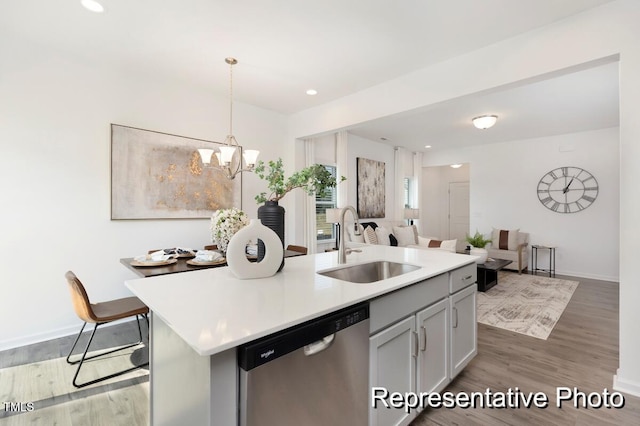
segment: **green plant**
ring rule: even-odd
[[[254,171],[259,178],[267,181],[270,194],[263,192],[255,197],[256,202],[260,204],[269,201],[278,201],[284,197],[287,193],[297,188],[301,188],[309,195],[315,195],[324,196],[327,189],[335,187],[338,183],[336,179],[323,165],[317,164],[312,165],[294,173],[287,179],[285,179],[283,163],[281,157],[276,161],[268,161],[268,168],[263,161],[259,161],[256,166]],[[341,176],[340,182],[346,180],[345,176]]]
[[[471,237],[468,233],[466,236],[466,241],[472,246],[476,248],[483,248],[488,244],[492,242],[490,239],[485,239],[483,234],[480,234],[476,229],[476,233],[472,236]]]

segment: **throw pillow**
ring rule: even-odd
[[[414,226],[408,227],[401,227],[393,226],[393,233],[398,241],[398,246],[403,247],[405,246],[418,244],[418,242],[414,230]]]
[[[390,244],[390,236],[389,238],[390,233],[386,228],[379,226],[375,229],[375,232],[377,240],[377,244],[381,245],[385,245],[389,246]]]
[[[443,240],[440,246],[441,249],[454,253],[456,252],[457,240],[458,239],[455,239],[451,240]]]
[[[398,241],[393,234],[389,234],[390,241],[390,245],[393,246],[398,246]]]
[[[423,247],[432,248],[436,248],[454,253],[456,252],[457,239],[449,240],[439,240],[430,238],[420,237],[418,239],[418,244]]]
[[[518,244],[519,229],[511,230],[502,230],[493,228],[492,233],[492,247],[502,250],[517,250]]]
[[[364,242],[368,244],[378,244],[376,233],[373,227],[366,227],[364,230]]]

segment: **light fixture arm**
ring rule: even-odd
[[[250,172],[254,169],[259,151],[255,150],[247,150],[243,151],[233,135],[233,66],[239,62],[233,57],[226,57],[225,62],[230,65],[229,94],[229,133],[225,139],[224,143],[215,154],[218,161],[217,168],[221,170],[228,179],[234,179],[237,174],[246,171]],[[209,165],[210,163],[203,154],[203,150],[199,150],[204,164]],[[233,158],[239,156],[236,166],[233,166]],[[242,159],[244,158],[246,164],[246,168],[242,168]],[[208,154],[209,159],[212,154]]]

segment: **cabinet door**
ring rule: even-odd
[[[385,388],[390,394],[394,392],[415,392],[415,358],[417,354],[417,342],[415,330],[415,315],[408,318],[394,325],[387,328],[370,338],[370,365],[369,424],[377,426],[408,425],[415,416],[415,410],[407,414],[403,408],[386,408],[381,402],[377,402],[377,409],[372,406],[372,396],[373,388]]]
[[[449,298],[451,305],[450,315],[451,317],[451,335],[450,366],[451,370],[450,377],[452,379],[460,372],[477,353],[477,334],[476,311],[476,284],[454,294]]]
[[[417,371],[417,392],[438,392],[444,389],[449,382],[449,326],[449,299],[447,298],[417,313],[416,317],[419,348]]]

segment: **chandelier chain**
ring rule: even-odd
[[[230,128],[229,133],[230,136],[233,135],[232,127],[233,117],[233,68],[234,62],[230,62],[230,86],[229,90],[230,96],[230,112],[229,121],[230,119],[229,128]]]

